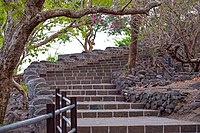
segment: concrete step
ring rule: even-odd
[[[147,116],[158,116],[158,111],[156,110],[152,110],[136,109],[118,109],[116,110],[78,110],[77,114],[78,118],[106,118],[123,117],[130,117]]]
[[[59,91],[65,91],[67,95],[118,95],[119,93],[117,90],[113,89],[104,89],[98,90],[84,89],[85,90],[81,89],[71,90],[62,89]],[[55,90],[51,90],[52,93],[55,94]]]
[[[112,70],[108,69],[93,69],[89,70],[73,70],[57,71],[47,71],[46,75],[44,75],[42,76],[46,78],[57,77],[69,77],[67,78],[72,77],[110,77],[112,72]]]
[[[78,102],[78,109],[85,110],[107,110],[122,109],[142,109],[144,108],[144,104],[140,103],[135,103],[123,102],[117,101],[119,102],[107,101],[108,102],[102,101],[91,101],[89,102]]]
[[[199,133],[200,131],[200,123],[195,122],[183,121],[165,118],[155,117],[128,117],[126,118],[79,118],[78,121],[78,133]]]
[[[112,62],[100,62],[92,63],[88,63],[87,67],[88,66],[95,67],[100,67],[98,68],[103,67],[101,68],[106,67],[110,66],[108,67],[116,66],[120,66],[124,64],[123,62],[119,61],[116,61]],[[127,62],[126,61],[126,63],[127,63]]]
[[[47,84],[52,85],[66,85],[81,84],[100,84],[109,83],[112,81],[109,79],[97,79],[93,80],[89,79],[84,79],[86,80],[56,80],[48,81],[47,79]]]
[[[122,59],[112,60],[101,60],[97,63],[104,64],[114,64],[120,62],[120,64],[126,64],[128,61],[128,56],[126,59],[120,58]]]
[[[68,95],[68,98],[72,97],[76,97],[78,102],[82,102],[86,101],[90,102],[88,101],[124,101],[124,96],[118,95]],[[55,100],[55,97],[54,98]]]
[[[113,66],[109,66],[99,67],[98,65],[94,66],[90,66],[88,65],[86,66],[80,66],[78,67],[80,71],[81,70],[87,70],[85,69],[90,70],[103,70],[101,69],[110,70],[120,70],[124,65]]]
[[[68,76],[57,76],[53,75],[55,76],[43,77],[48,81],[53,81],[58,80],[56,81],[63,80],[68,80],[66,81],[75,80],[94,80],[98,79],[101,80],[105,79],[106,80],[110,80],[111,78],[111,74],[108,76],[103,75],[99,76],[90,76],[79,74],[81,75],[75,76],[76,75]]]
[[[113,84],[107,83],[103,83],[105,84],[79,84],[65,85],[51,85],[50,88],[53,89],[59,88],[60,89],[96,89],[94,90],[98,89],[96,90],[101,89],[115,89],[115,85]]]

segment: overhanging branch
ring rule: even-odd
[[[37,48],[46,44],[59,36],[60,34],[65,33],[66,33],[69,28],[76,28],[84,24],[82,24],[82,23],[74,25],[72,25],[76,22],[74,20],[70,25],[65,28],[64,28],[57,32],[53,34],[44,40],[36,44],[31,46],[33,48]]]
[[[37,22],[41,22],[51,18],[63,16],[71,18],[80,18],[85,15],[89,14],[98,13],[106,14],[121,15],[128,15],[143,14],[147,14],[149,11],[151,9],[160,5],[161,5],[161,3],[157,1],[155,1],[146,5],[145,7],[141,8],[125,8],[122,12],[122,9],[110,8],[99,6],[94,7],[90,8],[86,8],[81,10],[77,10],[63,9],[52,9],[45,11],[42,12],[38,14],[32,19],[32,23]]]

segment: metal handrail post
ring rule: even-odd
[[[63,118],[63,116],[67,117],[67,114],[65,110],[63,113],[62,111],[62,133],[67,133],[67,123]],[[65,102],[64,97],[66,97],[66,93],[64,90],[62,93],[62,108],[66,107],[66,100]]]
[[[47,119],[47,133],[55,133],[55,105],[53,104],[47,104],[47,108],[46,106],[47,110],[47,113],[52,113],[53,115],[53,117]]]
[[[61,98],[57,95],[60,93],[60,89],[56,89],[55,95],[56,99],[56,110],[59,109],[60,109],[60,105],[61,99],[60,101]],[[59,132],[57,128],[58,125],[60,128],[60,114],[59,114],[57,115],[56,116],[56,133],[60,133]]]
[[[71,105],[75,104],[73,105],[75,105],[74,109],[73,107],[70,112],[71,112],[71,131],[74,127],[76,130],[74,133],[77,133],[77,100],[76,97],[71,97]]]

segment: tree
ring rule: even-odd
[[[69,18],[80,18],[88,14],[100,13],[120,15],[135,14],[147,14],[150,9],[154,7],[159,5],[160,3],[156,2],[152,5],[140,8],[134,7],[136,8],[127,8],[123,10],[114,8],[98,6],[93,3],[95,6],[91,5],[89,8],[79,9],[73,10],[76,5],[67,1],[55,1],[51,0],[47,1],[43,0],[28,0],[24,1],[24,0],[20,1],[16,0],[5,0],[0,3],[1,8],[0,13],[1,11],[1,17],[5,19],[3,24],[4,28],[0,30],[3,32],[3,41],[2,46],[0,50],[0,101],[1,99],[0,108],[0,123],[3,123],[3,121],[5,114],[10,92],[12,87],[13,81],[12,79],[14,70],[19,62],[25,48],[28,39],[34,30],[39,24],[44,22],[52,18],[59,17],[63,16]],[[80,1],[82,5],[88,1]],[[95,2],[101,2],[97,0],[96,0]]]
[[[78,20],[82,22],[79,22],[83,24],[83,25],[77,28],[74,33],[71,34],[75,37],[75,39],[80,43],[84,49],[85,52],[90,52],[92,51],[95,44],[95,40],[97,32],[99,31],[102,26],[103,18],[102,20],[103,15],[101,14],[90,14],[92,15],[87,15],[82,18],[83,19]],[[78,37],[81,36],[81,39]],[[82,40],[84,41],[81,41]]]
[[[145,20],[145,25],[144,30],[146,31],[146,35],[144,41],[148,46],[150,54],[154,56],[161,54],[164,55],[168,54],[176,61],[189,64],[191,68],[191,71],[200,71],[200,58],[199,51],[200,47],[199,43],[200,37],[200,30],[199,26],[200,18],[199,12],[200,12],[199,4],[198,0],[184,0],[186,1],[178,0],[174,1],[174,0],[169,1],[165,0],[161,6],[155,9],[151,10],[150,14]]]
[[[179,1],[174,1],[171,3],[166,3],[167,13],[171,13],[169,14],[171,15],[165,18],[169,25],[169,29],[165,30],[165,34],[167,35],[166,41],[167,41],[166,45],[168,53],[169,54],[175,59],[180,62],[189,64],[191,68],[191,71],[195,71],[196,72],[200,71],[200,54],[199,56],[200,43],[198,42],[200,38],[200,29],[199,25],[200,19],[200,12],[198,2],[197,0],[185,0],[184,2],[177,0]],[[167,14],[164,15],[167,16]]]

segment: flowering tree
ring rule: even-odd
[[[97,32],[100,31],[100,30],[103,25],[102,26],[103,22],[103,15],[99,14],[93,14],[85,16],[84,17],[80,19],[78,23],[82,24],[83,25],[75,29],[73,33],[71,33],[73,37],[75,37],[80,43],[84,49],[85,52],[90,52],[92,51],[95,44],[95,40]]]
[[[106,33],[110,35],[125,34],[125,33],[127,29],[128,21],[128,17],[124,16],[112,15],[96,14],[93,14],[85,16],[78,21],[78,23],[82,24],[81,26],[75,29],[74,29],[73,33],[69,33],[78,40],[83,47],[85,52],[90,52],[92,51],[95,44],[95,40],[97,32],[102,32]]]

